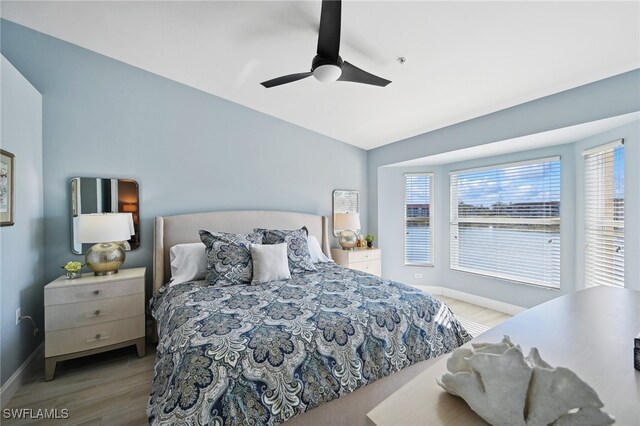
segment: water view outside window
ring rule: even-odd
[[[561,167],[559,157],[478,169],[452,172],[450,178],[451,203],[450,232],[451,268],[457,270],[550,287],[559,287],[560,281],[560,183]]]
[[[432,183],[433,175],[425,173],[409,173],[405,175],[405,265],[428,266],[433,266],[433,245],[431,229],[431,213]]]

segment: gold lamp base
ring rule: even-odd
[[[344,250],[352,250],[356,247],[357,243],[357,235],[354,231],[350,230],[343,230],[339,236],[339,243]]]
[[[125,251],[121,244],[116,242],[111,242],[107,243],[99,243],[92,246],[86,253],[86,263],[90,270],[94,271],[94,275],[109,275],[117,273],[119,268],[123,265],[126,256]]]

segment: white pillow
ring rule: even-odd
[[[259,284],[267,282],[287,279],[291,278],[289,267],[288,257],[287,242],[276,244],[250,244],[253,267],[253,276],[251,284]]]
[[[323,252],[321,248],[318,239],[312,235],[307,237],[308,244],[310,256],[313,263],[321,263],[332,262]]]
[[[186,244],[179,244],[171,247],[170,252],[171,280],[169,285],[171,286],[190,281],[205,279],[207,270],[207,263],[204,243],[188,243]]]

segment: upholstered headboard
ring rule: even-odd
[[[170,269],[169,254],[171,246],[184,243],[200,242],[198,231],[202,229],[234,233],[250,233],[255,228],[280,229],[296,229],[306,226],[310,235],[316,236],[325,255],[331,259],[328,235],[328,217],[294,212],[274,211],[224,211],[159,217],[155,218],[154,247],[153,282],[154,293],[170,280]]]

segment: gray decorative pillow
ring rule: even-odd
[[[305,226],[300,229],[294,230],[270,230],[257,228],[253,230],[256,233],[261,233],[263,237],[263,244],[277,244],[287,242],[289,268],[292,273],[299,273],[307,271],[317,271],[312,261],[309,251],[307,239],[308,231]]]
[[[251,244],[261,244],[263,237],[261,233],[255,233],[247,235],[235,234],[220,232],[213,232],[206,230],[200,230],[199,233],[201,240],[205,245],[205,249],[207,258],[207,270],[206,280],[210,285],[221,286],[226,286],[245,283],[250,283],[252,279],[252,261],[250,247]]]

